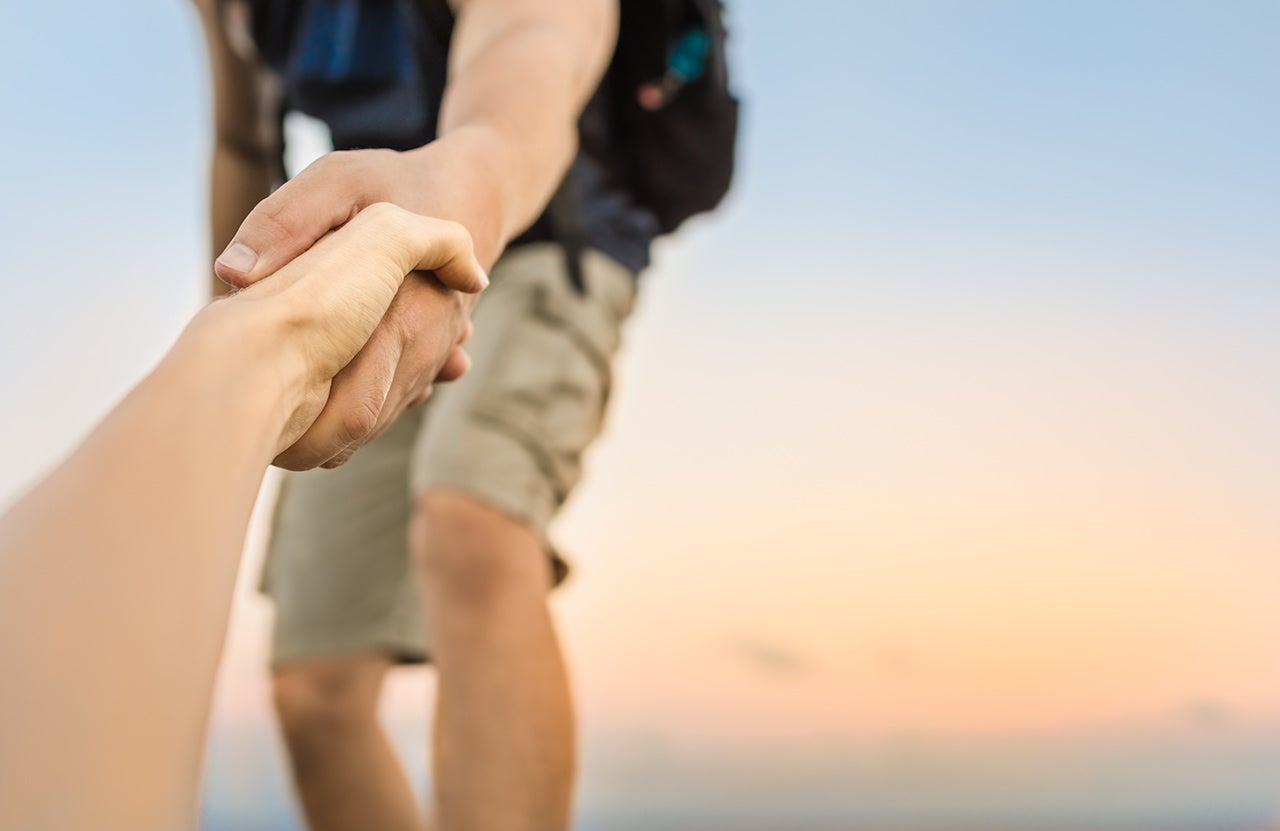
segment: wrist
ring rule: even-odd
[[[310,379],[307,363],[294,338],[289,337],[289,319],[280,312],[277,302],[233,296],[210,304],[193,318],[159,368],[175,370],[170,374],[218,411],[227,431],[242,433],[242,441],[269,462],[307,400]]]
[[[522,229],[513,226],[513,214],[507,183],[518,173],[518,157],[511,145],[498,129],[484,125],[469,125],[454,130],[427,145],[404,153],[413,165],[416,194],[422,194],[408,208],[420,214],[453,220],[462,223],[471,234],[477,257],[484,269],[490,268],[509,239]]]

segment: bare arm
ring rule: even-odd
[[[411,269],[478,272],[466,231],[456,224],[423,218],[386,204],[371,208],[271,279],[200,311],[169,353],[68,459],[0,520],[0,792],[0,828],[88,828],[127,831],[169,831],[193,827],[207,711],[247,522],[263,472],[274,454],[297,438],[321,409],[332,377],[362,347]]]
[[[217,264],[218,275],[235,284],[246,285],[274,271],[306,249],[318,237],[375,201],[388,201],[419,213],[461,221],[472,233],[482,265],[489,268],[507,242],[539,215],[577,150],[577,118],[600,79],[612,53],[616,35],[618,0],[454,0],[457,18],[450,48],[450,67],[436,141],[412,151],[364,150],[332,153],[318,161],[258,206],[235,235],[259,257],[248,272]]]
[[[440,115],[441,143],[471,145],[483,155],[479,170],[492,176],[493,216],[474,220],[482,234],[488,225],[503,244],[530,224],[540,213],[577,151],[577,119],[607,66],[616,38],[617,16],[616,0],[455,0],[457,20],[450,53],[450,79]]]
[[[282,178],[280,141],[269,126],[274,120],[268,110],[274,107],[276,95],[265,74],[234,49],[217,0],[196,0],[208,56],[213,97],[214,142],[210,178],[210,211],[212,251],[219,252],[226,247],[245,218]],[[211,295],[217,296],[227,292],[228,285],[211,275]]]
[[[252,266],[239,270],[226,260],[215,265],[219,276],[236,285],[250,285],[295,258],[325,232],[344,223],[371,202],[386,201],[418,213],[460,221],[472,233],[481,265],[489,268],[509,240],[539,215],[572,158],[577,144],[576,123],[581,110],[603,73],[614,46],[618,0],[456,0],[457,19],[450,52],[451,66],[440,123],[440,139],[413,151],[364,150],[327,154],[258,205],[237,232],[235,243],[253,252]],[[367,348],[336,380],[329,405],[308,434],[278,460],[286,467],[340,464],[428,392],[431,379],[461,374],[444,364],[466,324],[465,315],[444,316],[418,288],[407,283]],[[377,416],[359,424],[351,423],[350,413],[371,413]],[[464,299],[466,312],[475,300]]]

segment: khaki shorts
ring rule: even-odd
[[[635,279],[629,270],[599,252],[587,251],[582,264],[588,292],[580,296],[568,281],[561,247],[547,243],[522,246],[507,253],[492,269],[491,283],[474,312],[475,333],[466,346],[474,364],[460,381],[438,386],[427,402],[411,410],[338,469],[287,474],[280,495],[261,586],[276,604],[272,662],[278,664],[347,653],[382,652],[408,662],[426,660],[431,648],[409,562],[407,532],[416,493],[436,487],[469,492],[532,527],[546,540],[546,528],[580,477],[583,452],[600,432],[611,383],[610,364],[634,300]],[[558,584],[568,567],[548,544]]]

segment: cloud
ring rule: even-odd
[[[1182,709],[1183,715],[1187,722],[1200,729],[1211,731],[1221,730],[1229,728],[1235,719],[1235,714],[1231,706],[1220,700],[1205,697],[1191,700],[1185,703]]]
[[[810,674],[814,668],[811,662],[798,650],[774,643],[768,643],[750,636],[739,636],[731,642],[730,646],[734,656],[751,669],[760,673],[775,676],[793,676]]]

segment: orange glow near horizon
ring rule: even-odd
[[[556,599],[588,724],[603,729],[645,728],[722,737],[794,737],[912,731],[972,734],[1137,725],[1177,728],[1204,710],[1250,725],[1275,723],[1280,681],[1275,655],[1280,609],[1274,602],[1277,532],[1269,492],[1247,477],[1248,448],[1210,426],[1258,412],[1256,389],[1190,364],[1155,383],[1157,358],[1103,365],[1085,376],[1060,354],[1040,356],[1032,374],[1027,355],[956,342],[924,365],[915,351],[851,370],[848,348],[814,355],[799,380],[774,380],[766,397],[733,372],[705,381],[679,365],[641,314],[639,344],[623,360],[621,393],[604,446],[591,458],[590,475],[557,531],[576,573]],[[261,718],[266,706],[258,665],[239,669],[230,712]],[[255,600],[232,645],[261,661],[262,603]],[[421,715],[426,691],[413,681],[387,707],[393,717]],[[1172,406],[1180,383],[1218,384],[1224,397]],[[800,387],[856,374],[857,384],[825,384],[800,399]],[[686,386],[697,398],[686,411],[674,408]]]

